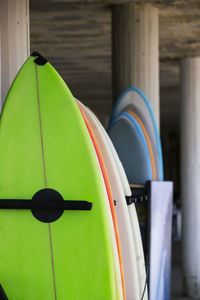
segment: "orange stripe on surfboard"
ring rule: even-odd
[[[143,123],[139,117],[138,118],[137,114],[130,110],[127,110],[127,114],[128,113],[134,117],[139,124],[142,130],[146,140],[148,149],[149,151],[150,158],[152,169],[152,179],[155,180],[156,180],[156,172],[155,161],[153,152],[151,142],[145,127]]]
[[[100,166],[104,180],[107,193],[109,201],[112,218],[114,226],[115,235],[116,239],[118,253],[120,268],[121,277],[123,294],[123,299],[125,300],[126,299],[125,290],[125,284],[123,268],[122,254],[120,240],[118,226],[117,219],[114,206],[114,202],[110,185],[106,169],[100,148],[96,139],[95,135],[92,130],[89,123],[86,118],[80,107],[79,108],[80,110],[84,120],[90,136],[93,143]]]

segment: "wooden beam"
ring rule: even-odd
[[[91,4],[91,5],[95,4],[104,5],[114,5],[128,3],[156,3],[166,5],[170,5],[174,2],[180,2],[180,0],[171,0],[170,2],[165,0],[128,0],[54,0],[48,1],[50,0],[45,0],[45,2],[57,3],[61,4],[64,3],[68,3],[72,4],[77,3]],[[36,0],[33,2],[41,2],[40,0]],[[195,0],[196,2],[199,0]],[[187,3],[186,0],[185,2]]]

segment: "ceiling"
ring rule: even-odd
[[[58,0],[42,0],[31,0],[30,5],[30,17],[31,49],[39,51],[50,60],[67,83],[74,96],[82,100],[100,115],[110,114],[112,107],[111,65],[111,43],[112,39],[111,34],[111,15],[112,5],[117,3],[128,2],[121,0]],[[161,108],[162,124],[170,123],[173,128],[177,124],[179,117],[180,91],[179,76],[179,66],[181,58],[189,56],[196,56],[200,55],[200,1],[196,0],[188,0],[167,1],[161,0],[159,1],[147,1],[152,2],[159,8],[159,12],[160,64]],[[146,2],[141,0],[136,2]]]

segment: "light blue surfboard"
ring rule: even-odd
[[[127,175],[130,184],[144,184],[148,180],[152,180],[152,173],[151,162],[148,147],[143,133],[137,121],[127,112],[123,112],[116,117],[111,123],[108,133],[115,147]]]
[[[113,113],[112,113],[110,122],[109,127],[110,128],[113,121],[116,117],[118,115],[124,111],[128,108],[133,107],[135,107],[137,113],[144,124],[151,139],[151,135],[153,137],[152,138],[151,142],[157,153],[154,153],[155,157],[155,160],[158,160],[158,170],[159,176],[158,180],[164,180],[163,169],[163,163],[161,143],[159,133],[156,122],[155,118],[150,102],[142,91],[135,87],[130,87],[123,92],[117,101],[114,108]],[[154,146],[155,143],[155,148]]]

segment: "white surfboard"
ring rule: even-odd
[[[138,219],[134,203],[128,205],[128,209],[131,223],[132,231],[135,247],[137,259],[138,274],[139,278],[140,294],[140,299],[143,295],[143,300],[147,300],[148,299],[148,295],[146,277],[146,273],[144,255],[143,247],[142,242],[139,225]],[[102,130],[102,134],[103,134],[106,141],[109,146],[116,164],[118,170],[118,174],[120,175],[121,182],[123,186],[125,196],[131,196],[131,190],[129,185],[128,180],[121,162],[112,142],[109,137],[107,133],[95,115],[88,109],[95,119],[97,123]]]
[[[133,203],[129,205],[128,204],[128,209],[130,218],[134,241],[136,251],[137,259],[138,272],[140,288],[140,297],[144,296],[143,297],[143,300],[147,300],[148,296],[146,274],[144,255],[143,247],[142,242],[141,236],[138,219],[136,211],[135,204]],[[104,134],[113,156],[120,176],[122,184],[124,188],[125,196],[129,196],[132,194],[131,191],[126,174],[116,151],[108,135],[104,129]],[[97,118],[96,118],[98,122],[99,122]]]
[[[84,105],[79,102],[80,105],[84,113],[94,132],[102,152],[108,175],[110,183],[113,196],[117,203],[116,206],[117,222],[118,220],[120,238],[121,244],[124,270],[126,293],[126,300],[140,300],[140,289],[138,273],[137,266],[137,257],[134,242],[132,229],[130,219],[123,188],[116,164],[109,146],[106,141],[104,136],[102,132],[102,128],[88,109]]]
[[[121,274],[119,260],[117,245],[116,241],[116,237],[111,212],[109,203],[108,196],[106,189],[105,184],[100,165],[97,155],[96,158],[99,169],[100,176],[103,183],[105,203],[106,210],[107,212],[107,216],[109,223],[110,234],[112,246],[112,250],[113,254],[112,257],[114,269],[115,277],[115,286],[116,296],[116,300],[124,300],[123,293],[121,277]],[[96,155],[96,151],[94,146],[93,144],[93,149]],[[79,103],[78,104],[82,104],[77,99],[75,100]],[[82,105],[81,105],[81,109],[82,109]]]
[[[140,285],[140,299],[147,300],[148,300],[147,280],[147,278],[145,266],[144,253],[143,248],[140,231],[137,215],[134,202],[130,205],[128,205],[128,208],[131,222],[132,226],[133,235],[136,249],[137,259],[138,269],[138,273]]]
[[[146,277],[146,273],[144,255],[143,247],[142,242],[139,225],[138,219],[134,203],[128,205],[128,208],[131,224],[135,247],[136,251],[137,261],[138,271],[140,290],[140,297],[144,296],[143,297],[143,300],[147,300],[148,298],[147,284]],[[98,119],[88,107],[89,112],[92,114],[100,128],[102,129],[102,133],[111,151],[116,164],[123,188],[124,188],[124,192],[125,196],[131,196],[131,190],[129,185],[128,180],[121,162],[112,142],[109,137],[107,133]]]
[[[123,298],[123,294],[121,278],[121,273],[120,269],[118,252],[117,248],[115,232],[113,223],[112,218],[109,202],[107,193],[106,189],[105,184],[103,184],[105,197],[106,201],[105,200],[106,209],[108,217],[109,223],[110,233],[112,245],[113,253],[113,261],[115,276],[115,284],[116,296],[116,300],[124,300]],[[104,181],[100,166],[98,159],[97,157],[98,167],[99,165],[99,170],[102,182],[104,183]]]
[[[105,185],[103,185],[104,187],[104,191],[106,202],[105,200],[106,209],[108,217],[109,223],[110,233],[112,245],[113,253],[113,261],[115,276],[115,284],[116,296],[116,300],[123,300],[123,293],[121,279],[121,274],[120,269],[118,252],[117,247],[115,234],[114,227],[112,219],[112,217],[110,209],[108,197]],[[103,176],[101,170],[99,163],[98,158],[97,158],[99,169],[100,174],[102,182],[104,182]]]

